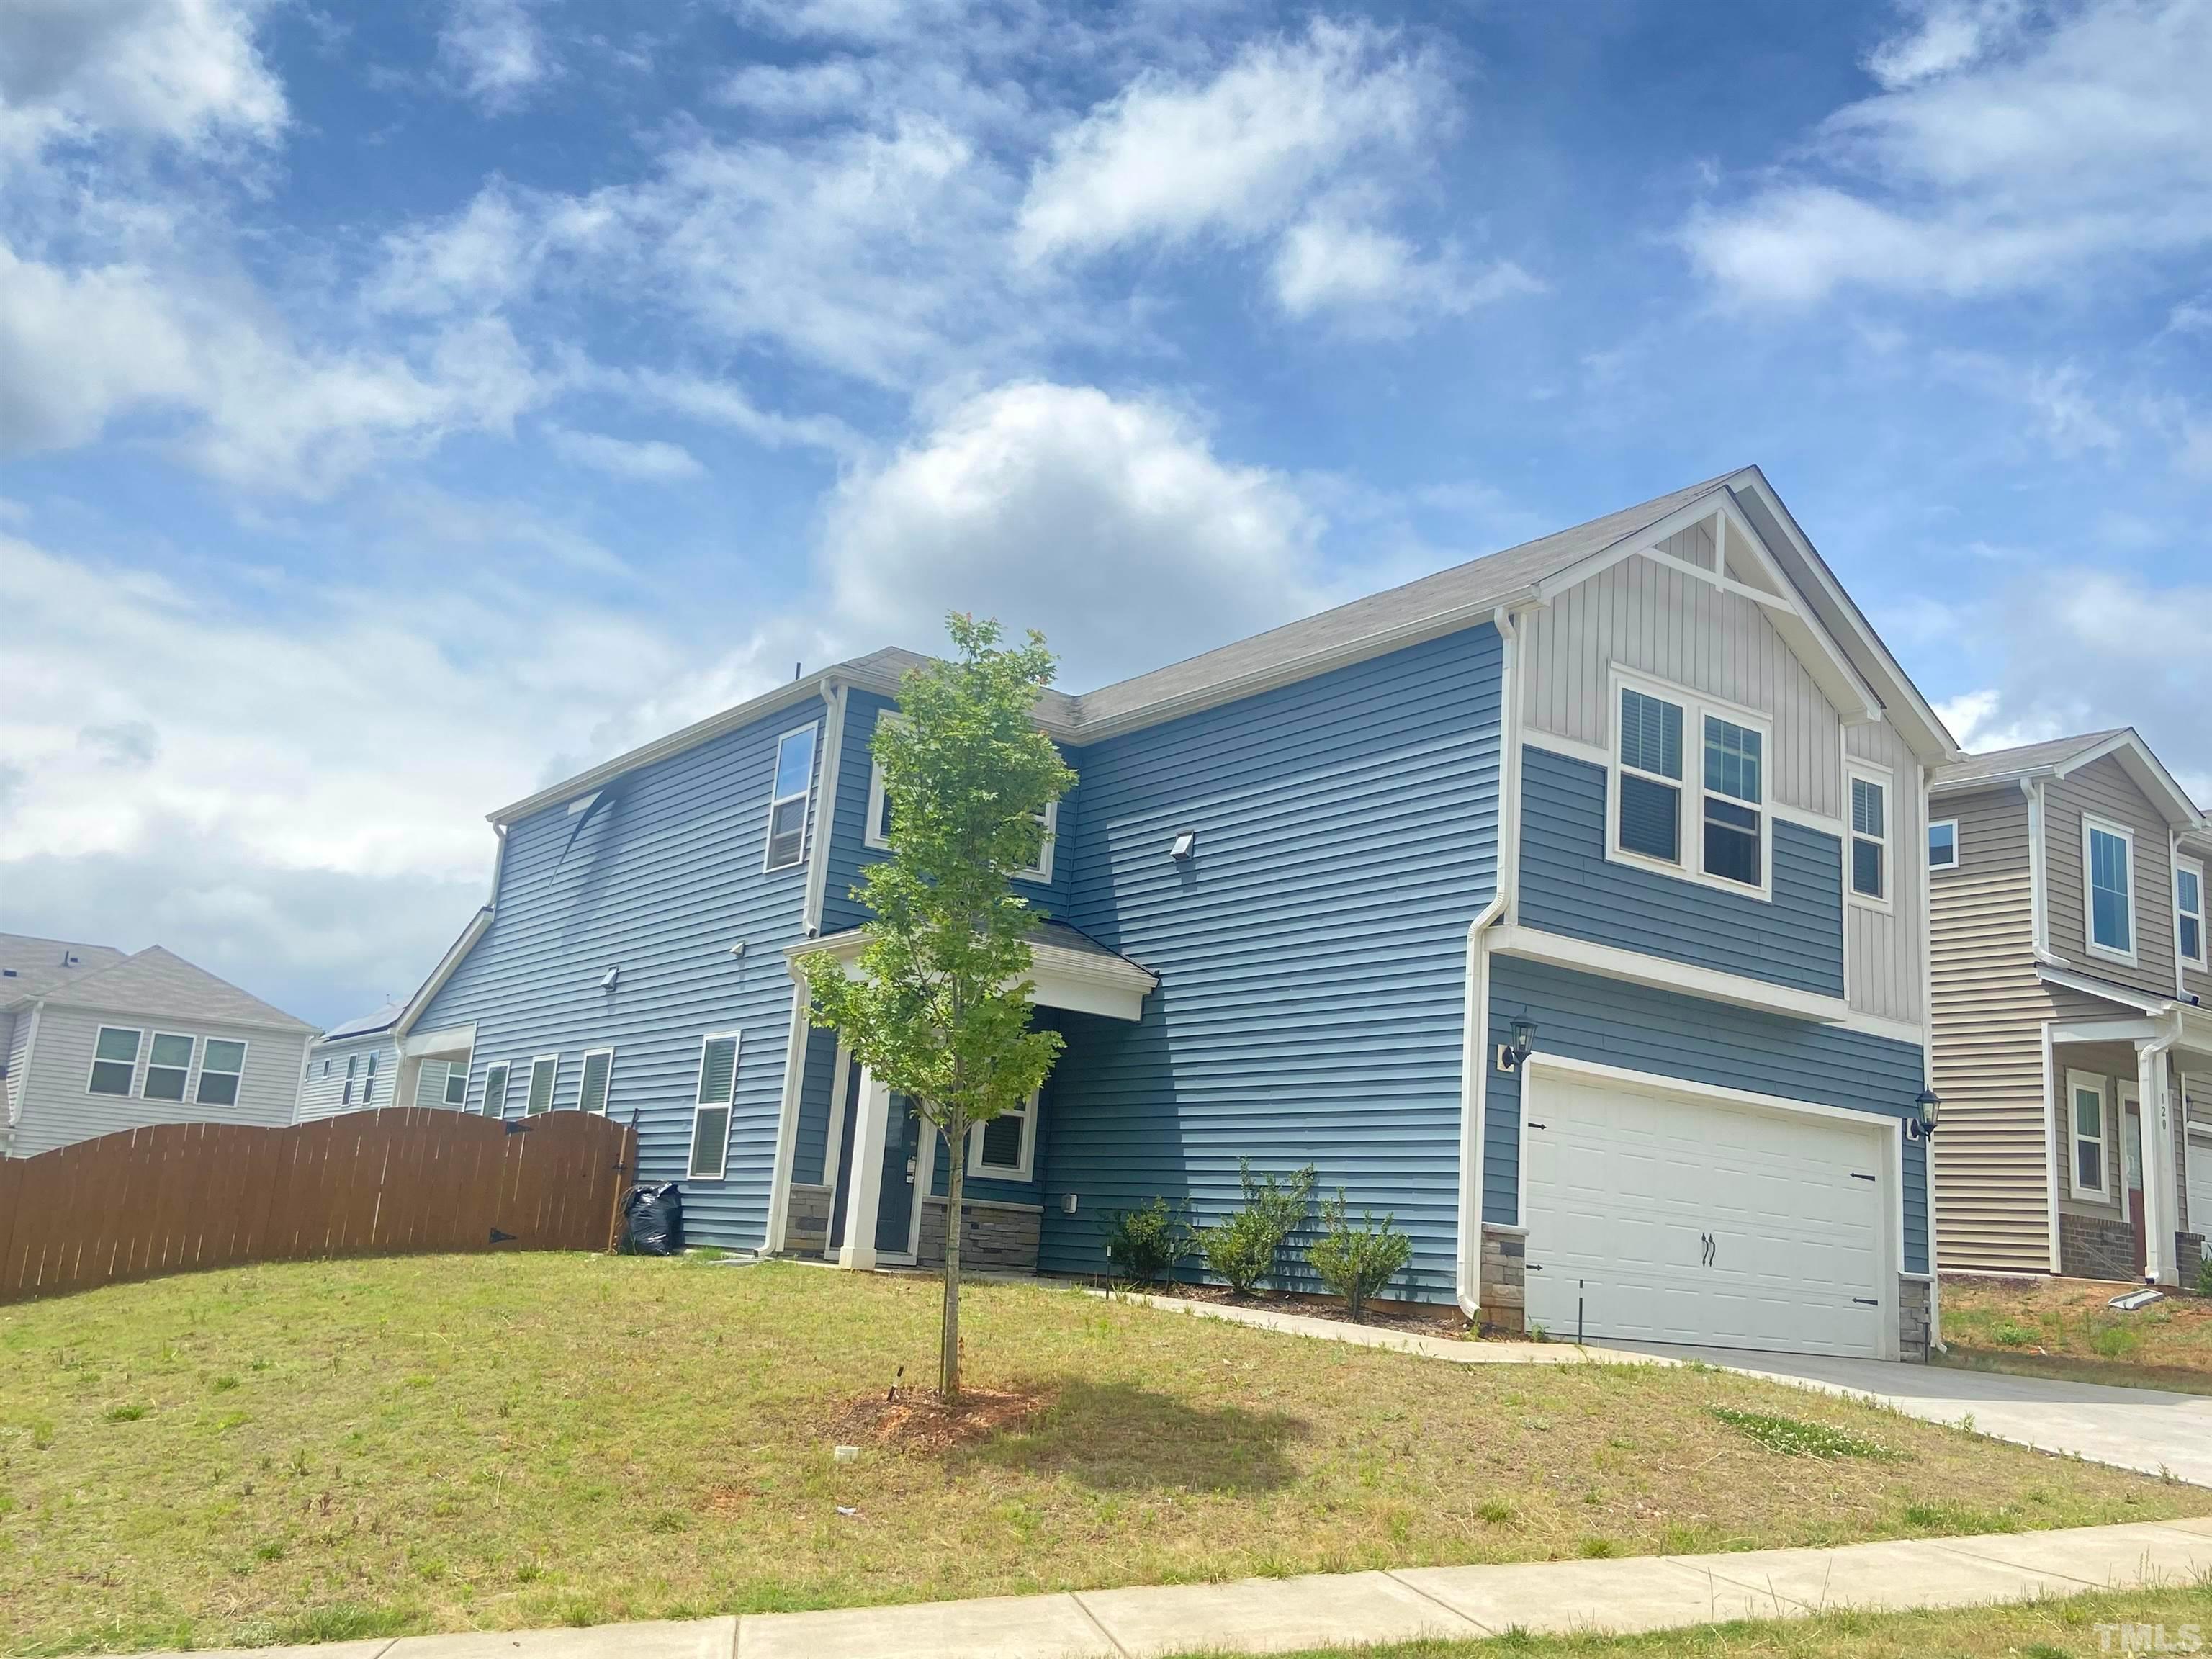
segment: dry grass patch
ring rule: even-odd
[[[2132,1314],[2111,1309],[2109,1302],[2131,1287],[2106,1281],[2059,1279],[2019,1280],[1946,1276],[1942,1285],[1943,1335],[1957,1362],[2010,1370],[2132,1385],[2212,1393],[2212,1298],[2174,1294]]]
[[[274,1265],[131,1285],[0,1312],[0,1650],[33,1653],[314,1639],[329,1634],[533,1626],[1420,1564],[1717,1550],[2148,1519],[2212,1510],[2212,1492],[2032,1453],[1842,1400],[1698,1368],[1461,1366],[1173,1315],[1039,1284],[976,1285],[963,1310],[969,1376],[1007,1408],[954,1427],[848,1414],[932,1367],[939,1305],[931,1282],[800,1267],[537,1255]],[[1766,1415],[1881,1445],[1888,1457],[1788,1455],[1729,1425],[1714,1408]]]

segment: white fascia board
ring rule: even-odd
[[[1772,985],[1744,976],[1521,926],[1499,928],[1491,938],[1493,951],[1630,982],[1823,1024],[1844,1024],[1858,1021],[1845,1000]]]
[[[2159,1014],[2174,1005],[2172,999],[2149,999],[2136,991],[2039,960],[2037,964],[2037,974],[2043,981],[2148,1015]]]
[[[1125,958],[1099,956],[1046,943],[1030,943],[1032,1000],[1039,1005],[1135,1022],[1141,1018],[1143,998],[1157,987],[1158,976]],[[864,930],[856,927],[823,939],[798,941],[784,948],[788,969],[796,979],[799,961],[810,956],[824,956],[839,963],[848,977],[860,978],[860,956],[867,941]]]
[[[2053,778],[2063,779],[2100,759],[2114,755],[2146,796],[2160,807],[2167,823],[2188,830],[2203,826],[2206,817],[2134,728],[2128,728],[2049,769]]]

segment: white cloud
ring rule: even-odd
[[[717,93],[720,102],[774,119],[795,120],[817,118],[856,108],[866,95],[872,82],[869,67],[860,59],[841,56],[791,66],[762,64],[748,64],[730,75]]]
[[[439,38],[440,62],[465,93],[495,114],[519,107],[532,89],[554,73],[542,37],[520,0],[454,0],[453,9]]]
[[[196,149],[228,138],[273,139],[285,125],[288,106],[281,87],[259,55],[252,38],[260,0],[12,0],[0,9],[0,155],[31,153],[55,139],[81,139],[104,130]]]
[[[2193,0],[2112,0],[2059,9],[2032,32],[2008,5],[1936,5],[1869,60],[1885,90],[1832,114],[1815,132],[1808,158],[1739,203],[1701,209],[1680,232],[1693,260],[1725,293],[1740,301],[1802,306],[1843,288],[1959,298],[2026,289],[2075,279],[2095,269],[2202,252],[2212,241],[2212,9]]]
[[[1273,270],[1277,301],[1295,318],[1329,310],[1343,310],[1360,326],[1377,331],[1401,331],[1423,314],[1459,314],[1504,297],[1540,292],[1543,285],[1510,260],[1472,267],[1449,248],[1435,258],[1424,259],[1407,238],[1317,213],[1289,228],[1279,245]]]
[[[863,439],[843,422],[829,416],[792,416],[762,409],[743,388],[727,381],[696,375],[650,370],[602,371],[584,378],[621,392],[640,402],[665,408],[702,422],[729,428],[772,449],[793,446],[816,448],[850,459],[860,455],[866,449]]]
[[[679,482],[704,476],[705,470],[697,459],[680,445],[659,440],[636,441],[619,439],[607,434],[577,431],[556,425],[548,428],[548,437],[556,452],[565,459],[610,476],[639,482],[659,483]]]
[[[385,238],[385,262],[367,286],[365,299],[376,310],[434,317],[460,309],[499,306],[521,292],[533,277],[538,253],[538,234],[510,192],[495,181],[481,191],[460,212],[445,222],[413,224]]]
[[[1006,386],[963,402],[915,444],[844,483],[829,507],[820,553],[828,608],[865,647],[889,642],[934,649],[947,611],[974,610],[1042,629],[1064,662],[1063,684],[1080,690],[1208,648],[1307,612],[1328,601],[1313,556],[1321,523],[1280,474],[1222,461],[1188,416],[1156,400],[1113,398],[1094,387],[1026,383]]]

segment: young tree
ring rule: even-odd
[[[1021,648],[1003,648],[999,624],[955,613],[947,623],[958,656],[911,671],[902,679],[898,720],[878,722],[873,745],[890,805],[890,858],[869,868],[854,893],[873,913],[853,974],[821,956],[802,957],[814,1024],[833,1028],[877,1081],[907,1097],[948,1141],[950,1165],[939,1389],[948,1401],[959,1393],[960,1224],[969,1132],[1023,1103],[1039,1089],[1062,1046],[1058,1033],[1032,1030],[1031,953],[1025,937],[1034,916],[1009,884],[1012,873],[1038,863],[1045,809],[1075,781],[1051,742],[1033,723],[1034,703],[1054,676],[1054,660],[1034,630]]]

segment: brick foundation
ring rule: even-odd
[[[969,1200],[964,1203],[962,1243],[963,1268],[1034,1273],[1037,1271],[1042,1211],[1037,1206]],[[945,1258],[945,1226],[949,1201],[940,1198],[924,1199],[918,1245],[918,1263],[924,1267],[942,1267]]]
[[[1504,1335],[1525,1335],[1525,1236],[1518,1232],[1486,1226],[1483,1230],[1478,1296],[1483,1331]]]
[[[1931,1334],[1931,1288],[1928,1280],[1900,1277],[1899,1283],[1899,1359],[1910,1363],[1925,1363],[1929,1355]]]
[[[834,1190],[827,1187],[794,1183],[788,1192],[784,1246],[786,1254],[815,1256],[825,1255],[830,1218],[834,1201]]]
[[[2175,1237],[2175,1253],[2173,1260],[2177,1267],[2177,1279],[2181,1288],[2193,1290],[2197,1284],[2200,1263],[2204,1260],[2204,1235],[2196,1232],[2178,1232]]]
[[[2126,1222],[2063,1212],[2060,1216],[2060,1258],[2062,1273],[2064,1276],[2130,1282],[2140,1279],[2132,1231]]]

